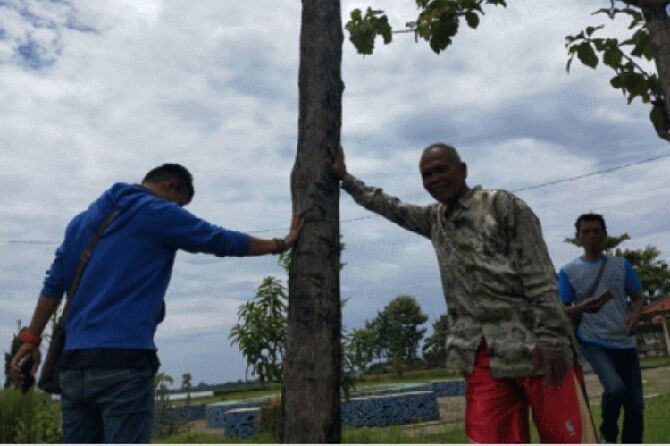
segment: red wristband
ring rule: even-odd
[[[35,335],[26,330],[24,330],[19,334],[18,339],[23,343],[31,343],[37,345],[41,343],[42,339],[39,335]]]

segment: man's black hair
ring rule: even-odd
[[[179,164],[166,163],[149,171],[141,182],[146,182],[155,183],[173,179],[176,179],[178,183],[178,190],[188,193],[189,202],[193,198],[194,194],[193,179],[191,173],[183,166]]]
[[[581,222],[586,221],[599,221],[605,234],[607,234],[607,228],[604,217],[599,214],[590,213],[586,213],[588,214],[583,214],[578,217],[575,223],[576,234],[579,234],[580,226]]]

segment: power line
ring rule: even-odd
[[[568,178],[550,181],[538,184],[539,185],[529,186],[513,190],[510,192],[518,192],[531,190],[558,184],[574,181],[593,176],[609,173],[626,168],[651,162],[670,157],[670,153],[649,158],[642,160],[608,168]]]
[[[627,168],[656,161],[670,157],[670,153],[666,154],[603,169],[583,174],[561,179],[549,181],[529,186],[519,188],[511,190],[510,192],[517,193],[551,186],[559,184],[577,181],[589,177],[606,174]],[[44,240],[20,240],[0,240],[0,243],[7,244],[51,245],[58,244],[59,242]],[[250,234],[256,234],[283,231],[289,230],[284,226],[283,228],[264,229],[260,230],[244,231]],[[378,214],[364,216],[341,220],[341,223],[347,223],[380,217]]]

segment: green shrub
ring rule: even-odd
[[[166,437],[178,434],[186,433],[190,430],[188,419],[182,415],[179,410],[172,409],[170,403],[165,394],[159,396],[156,402],[155,419],[155,425],[154,436],[158,438]]]
[[[263,432],[267,432],[272,434],[274,440],[279,443],[281,439],[281,429],[282,425],[281,412],[281,398],[275,398],[269,400],[260,407],[259,420],[258,422]]]
[[[62,441],[62,423],[60,406],[52,401],[50,395],[39,391],[33,391],[23,396],[18,390],[10,390],[0,391],[0,443],[58,443]]]

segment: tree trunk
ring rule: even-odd
[[[639,3],[645,18],[654,50],[657,70],[659,78],[665,99],[664,107],[666,118],[670,119],[670,20],[666,8],[668,4],[668,0],[640,0]],[[670,132],[670,127],[665,129]]]
[[[304,226],[289,269],[289,298],[287,348],[283,366],[282,391],[282,441],[286,443],[340,443],[340,331],[341,323],[339,277],[339,183],[331,174],[325,163],[329,159],[328,146],[337,147],[340,141],[342,85],[341,76],[342,33],[339,0],[303,0],[302,23],[300,42],[299,94],[299,124],[297,156],[291,177],[292,196],[295,209],[302,214]]]

